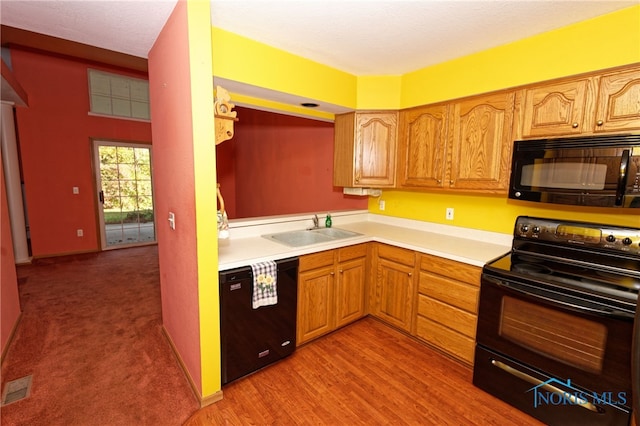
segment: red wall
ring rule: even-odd
[[[332,186],[334,127],[332,123],[239,107],[237,109],[239,121],[234,125],[234,138],[217,146],[218,178],[230,218],[248,217],[355,209],[368,209],[367,198],[346,196],[342,192],[342,188]]]
[[[69,253],[100,250],[90,138],[94,138],[151,143],[151,124],[145,122],[89,116],[89,102],[87,68],[91,68],[128,75],[140,78],[147,78],[144,74],[132,73],[40,53],[12,48],[11,57],[15,77],[28,94],[29,108],[17,108],[17,135],[19,142],[33,257],[41,257]],[[84,229],[84,237],[77,237],[76,229]],[[80,187],[78,196],[71,193],[74,186]]]

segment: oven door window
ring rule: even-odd
[[[597,374],[602,372],[607,340],[607,328],[602,324],[542,306],[508,296],[503,296],[499,333],[504,338],[527,349],[563,363]]]

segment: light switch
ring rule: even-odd
[[[73,194],[77,194],[75,195],[79,194],[79,187],[75,186],[72,188]]]
[[[173,212],[169,212],[169,218],[168,216],[169,225],[172,230],[175,230],[175,215]]]

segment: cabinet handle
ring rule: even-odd
[[[439,184],[443,183],[442,182],[442,180],[441,179],[437,179],[436,183],[437,182]]]
[[[450,180],[450,184],[453,185],[454,184],[454,180]]]
[[[575,122],[572,124],[572,128],[577,128],[579,127],[579,123]]]
[[[343,274],[341,273],[345,272],[341,269],[339,271],[339,273]]]
[[[332,271],[331,273],[330,271],[330,275],[332,275],[332,276],[336,274]]]
[[[410,271],[407,275],[410,277],[412,277],[412,273]]]
[[[604,122],[603,120],[598,120],[596,124],[598,125],[596,126],[601,126],[605,123]]]

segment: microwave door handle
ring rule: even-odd
[[[622,206],[626,187],[627,173],[630,155],[630,150],[628,149],[623,150],[623,151],[619,169],[617,188],[616,192],[615,205],[618,206]]]

